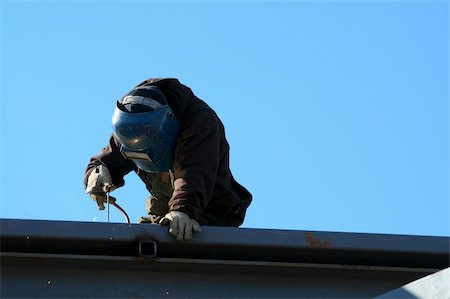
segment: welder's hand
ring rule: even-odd
[[[103,165],[99,165],[92,171],[88,178],[86,190],[85,190],[88,195],[97,203],[99,210],[105,210],[104,203],[107,203],[106,193],[114,190],[115,188],[113,185],[111,176],[108,168]],[[115,198],[110,197],[110,202],[115,202]]]
[[[201,232],[201,227],[197,221],[191,218],[186,214],[182,212],[176,211],[171,211],[165,215],[163,219],[159,220],[161,225],[169,224],[170,226],[169,233],[176,237],[178,241],[188,240],[192,239],[192,235],[193,231],[197,232]]]
[[[97,203],[99,211],[100,210],[104,210],[105,208],[104,204],[108,203],[107,202],[107,198],[106,194],[89,194],[92,199]],[[116,202],[116,198],[109,196],[109,201],[110,203],[114,203]]]

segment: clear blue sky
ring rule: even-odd
[[[11,218],[87,221],[106,221],[106,213],[98,211],[93,201],[83,191],[83,174],[89,158],[106,145],[112,129],[111,122],[115,101],[137,83],[151,77],[176,77],[215,109],[225,126],[231,149],[231,166],[234,176],[253,193],[254,199],[242,228],[261,228],[449,236],[449,154],[448,150],[449,50],[449,1],[97,1],[0,1],[1,125],[1,192],[0,218]],[[126,176],[126,185],[113,193],[134,222],[145,213],[146,190],[135,174]],[[123,216],[112,207],[111,221],[124,222]]]

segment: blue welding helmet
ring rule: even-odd
[[[174,151],[179,132],[179,124],[177,119],[169,106],[162,92],[156,86],[149,86],[141,88],[135,89],[122,98],[121,102],[117,102],[116,108],[113,115],[113,133],[121,145],[120,150],[124,157],[133,161],[139,169],[148,172],[157,173],[170,171],[173,165]]]

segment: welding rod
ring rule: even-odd
[[[109,192],[110,191],[106,192],[107,206],[107,221],[109,224],[110,220],[110,208],[109,204],[110,198]]]

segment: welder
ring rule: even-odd
[[[176,79],[149,79],[139,84],[117,101],[113,117],[113,132],[109,140],[109,144],[101,150],[99,154],[91,158],[86,170],[84,181],[86,192],[97,204],[99,209],[103,209],[107,200],[117,201],[108,193],[125,185],[124,176],[133,170],[139,176],[150,193],[146,203],[147,215],[140,218],[139,223],[155,223],[169,226],[169,232],[180,241],[191,239],[193,232],[200,232],[202,225],[238,227],[243,223],[246,211],[252,200],[252,194],[234,179],[229,166],[229,145],[225,136],[224,126],[214,111],[203,101],[194,95],[190,88],[182,84]]]

